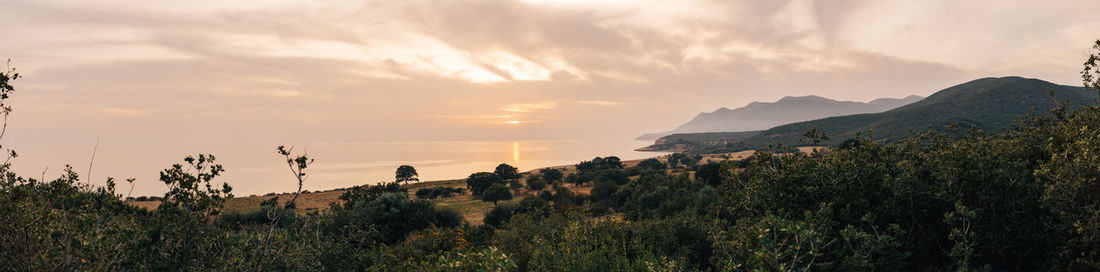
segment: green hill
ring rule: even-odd
[[[754,136],[758,135],[761,131],[746,131],[742,132],[721,132],[689,133],[673,134],[659,138],[653,145],[635,150],[637,151],[686,151],[695,150],[717,146],[726,146],[742,142]]]
[[[942,90],[920,101],[891,110],[879,113],[848,115],[787,124],[762,131],[737,143],[718,144],[723,138],[740,137],[745,135],[725,135],[721,133],[711,133],[690,136],[681,135],[677,138],[691,138],[697,143],[711,143],[695,147],[696,151],[709,150],[757,148],[770,144],[781,143],[798,146],[806,130],[816,128],[829,136],[833,145],[860,134],[872,131],[874,139],[888,142],[909,135],[911,131],[924,131],[930,129],[942,129],[955,123],[961,128],[973,127],[988,131],[994,131],[1009,128],[1022,116],[1032,112],[1045,113],[1055,105],[1050,93],[1059,101],[1077,105],[1094,101],[1097,97],[1097,92],[1086,88],[1060,85],[1040,80],[1016,77],[978,79]]]

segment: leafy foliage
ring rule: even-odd
[[[542,175],[543,179],[551,183],[555,182],[559,182],[562,181],[563,177],[564,177],[562,172],[557,169],[550,168],[541,170],[539,171]]]
[[[621,159],[615,156],[611,156],[607,157],[596,157],[590,161],[583,161],[575,166],[579,172],[587,172],[599,170],[612,169],[621,169],[624,167],[621,161]]]
[[[442,197],[445,198],[452,197],[456,195],[465,194],[467,189],[461,188],[454,188],[450,187],[434,186],[436,187],[418,189],[415,194],[418,199],[434,199]]]
[[[416,170],[413,166],[407,165],[402,165],[397,168],[395,175],[395,182],[402,183],[415,182],[419,181],[418,174]]]
[[[482,193],[481,197],[482,201],[491,202],[495,205],[498,201],[505,200],[510,200],[513,196],[511,190],[503,185],[499,184],[493,184]]]
[[[471,192],[475,195],[480,195],[487,189],[493,185],[500,184],[504,184],[504,179],[497,175],[493,173],[485,172],[472,173],[467,179],[466,183]]]
[[[164,200],[157,210],[164,210],[177,209],[203,218],[216,214],[220,211],[222,203],[228,198],[232,198],[231,187],[228,183],[222,183],[220,190],[210,182],[225,170],[220,164],[215,164],[215,156],[200,154],[196,157],[188,156],[184,160],[187,165],[186,170],[182,164],[175,164],[171,167],[160,172],[160,179],[170,190],[163,196]]]
[[[502,163],[495,168],[494,173],[495,174],[502,179],[507,180],[515,180],[521,177],[517,168],[507,164]]]

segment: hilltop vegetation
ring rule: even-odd
[[[1039,80],[1014,77],[979,79],[942,90],[920,101],[881,113],[848,115],[782,125],[755,133],[751,132],[691,134],[675,135],[660,139],[650,150],[664,150],[671,147],[668,143],[680,144],[680,149],[705,152],[731,151],[764,147],[771,144],[782,143],[795,146],[814,144],[800,141],[807,131],[813,129],[828,136],[827,143],[836,146],[861,134],[872,134],[874,140],[892,142],[919,132],[931,129],[944,131],[948,126],[957,126],[964,129],[973,128],[993,132],[1011,128],[1014,122],[1031,113],[1043,114],[1056,107],[1056,102],[1067,102],[1073,107],[1092,102],[1098,97],[1096,91],[1085,88],[1059,85]]]
[[[231,185],[216,186],[223,168],[209,154],[191,157],[162,171],[161,179],[170,189],[157,209],[151,211],[124,204],[111,178],[103,188],[88,187],[72,169],[48,182],[11,173],[10,161],[0,167],[0,271],[100,271],[242,271],[727,271],[732,270],[823,271],[1100,271],[1100,129],[1100,106],[1094,101],[1075,108],[1064,105],[1053,107],[1049,114],[1020,119],[1017,126],[992,133],[977,129],[931,130],[885,142],[858,135],[842,147],[795,153],[756,152],[748,159],[709,161],[707,157],[681,154],[629,164],[614,157],[595,158],[570,167],[523,174],[506,165],[472,175],[465,181],[470,193],[483,197],[488,192],[474,188],[507,188],[517,199],[496,203],[479,227],[469,224],[457,211],[442,208],[435,202],[409,197],[408,186],[395,183],[350,188],[329,209],[295,214],[294,200],[262,202],[261,214],[229,216],[223,204],[233,197]],[[279,147],[295,176],[286,182],[305,183],[311,159]],[[1086,62],[1085,81],[1098,92],[1099,56]],[[0,74],[0,113],[11,112],[5,100],[11,92],[9,72]],[[415,171],[399,171],[395,180],[411,181]],[[819,133],[806,133],[808,141],[822,140]]]

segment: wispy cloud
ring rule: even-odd
[[[588,100],[582,100],[580,101],[574,101],[575,103],[582,104],[590,105],[605,106],[618,106],[622,104],[623,103],[612,101]]]
[[[557,104],[558,103],[552,102],[541,102],[537,103],[525,103],[511,104],[504,106],[501,110],[509,112],[522,113],[532,112],[533,111],[538,110],[555,109]]]

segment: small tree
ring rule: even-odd
[[[496,167],[494,173],[502,179],[507,180],[515,180],[521,177],[517,168],[512,166],[505,163],[502,163]]]
[[[491,202],[495,205],[501,200],[509,200],[513,198],[511,190],[505,186],[501,184],[494,184],[487,188],[484,192],[481,199],[486,202]]]
[[[399,183],[404,183],[406,184],[411,181],[414,182],[419,182],[417,170],[413,166],[407,165],[402,165],[397,168],[395,177],[395,181]]]
[[[551,183],[554,182],[560,182],[564,176],[562,172],[560,170],[551,168],[550,169],[546,169],[540,170],[540,173],[542,173],[543,177],[546,181]]]
[[[716,186],[721,183],[721,181],[723,170],[723,163],[711,162],[700,166],[695,175],[696,180],[702,181],[709,185]]]
[[[638,168],[657,171],[662,171],[666,169],[667,165],[655,158],[652,158],[641,161],[637,166]]]
[[[212,215],[216,215],[220,211],[225,200],[233,197],[231,193],[232,187],[227,183],[223,183],[220,189],[212,185],[212,180],[224,172],[224,168],[219,164],[215,164],[215,158],[211,155],[199,154],[198,157],[188,156],[184,160],[188,165],[186,169],[182,164],[175,164],[171,167],[160,172],[160,180],[168,186],[169,190],[164,196],[164,201],[157,210],[176,209],[187,212],[201,218],[205,218]]]
[[[526,182],[527,188],[531,190],[532,191],[538,191],[546,187],[546,181],[540,176],[536,175],[532,175],[527,178]]]
[[[503,184],[504,182],[499,176],[493,173],[485,172],[479,172],[470,175],[467,179],[467,185],[471,192],[475,195],[480,195],[488,188],[492,185],[497,184]]]
[[[1090,55],[1084,64],[1084,68],[1081,73],[1084,84],[1086,88],[1092,88],[1100,91],[1100,40],[1097,40],[1092,48],[1098,52],[1090,51]]]

